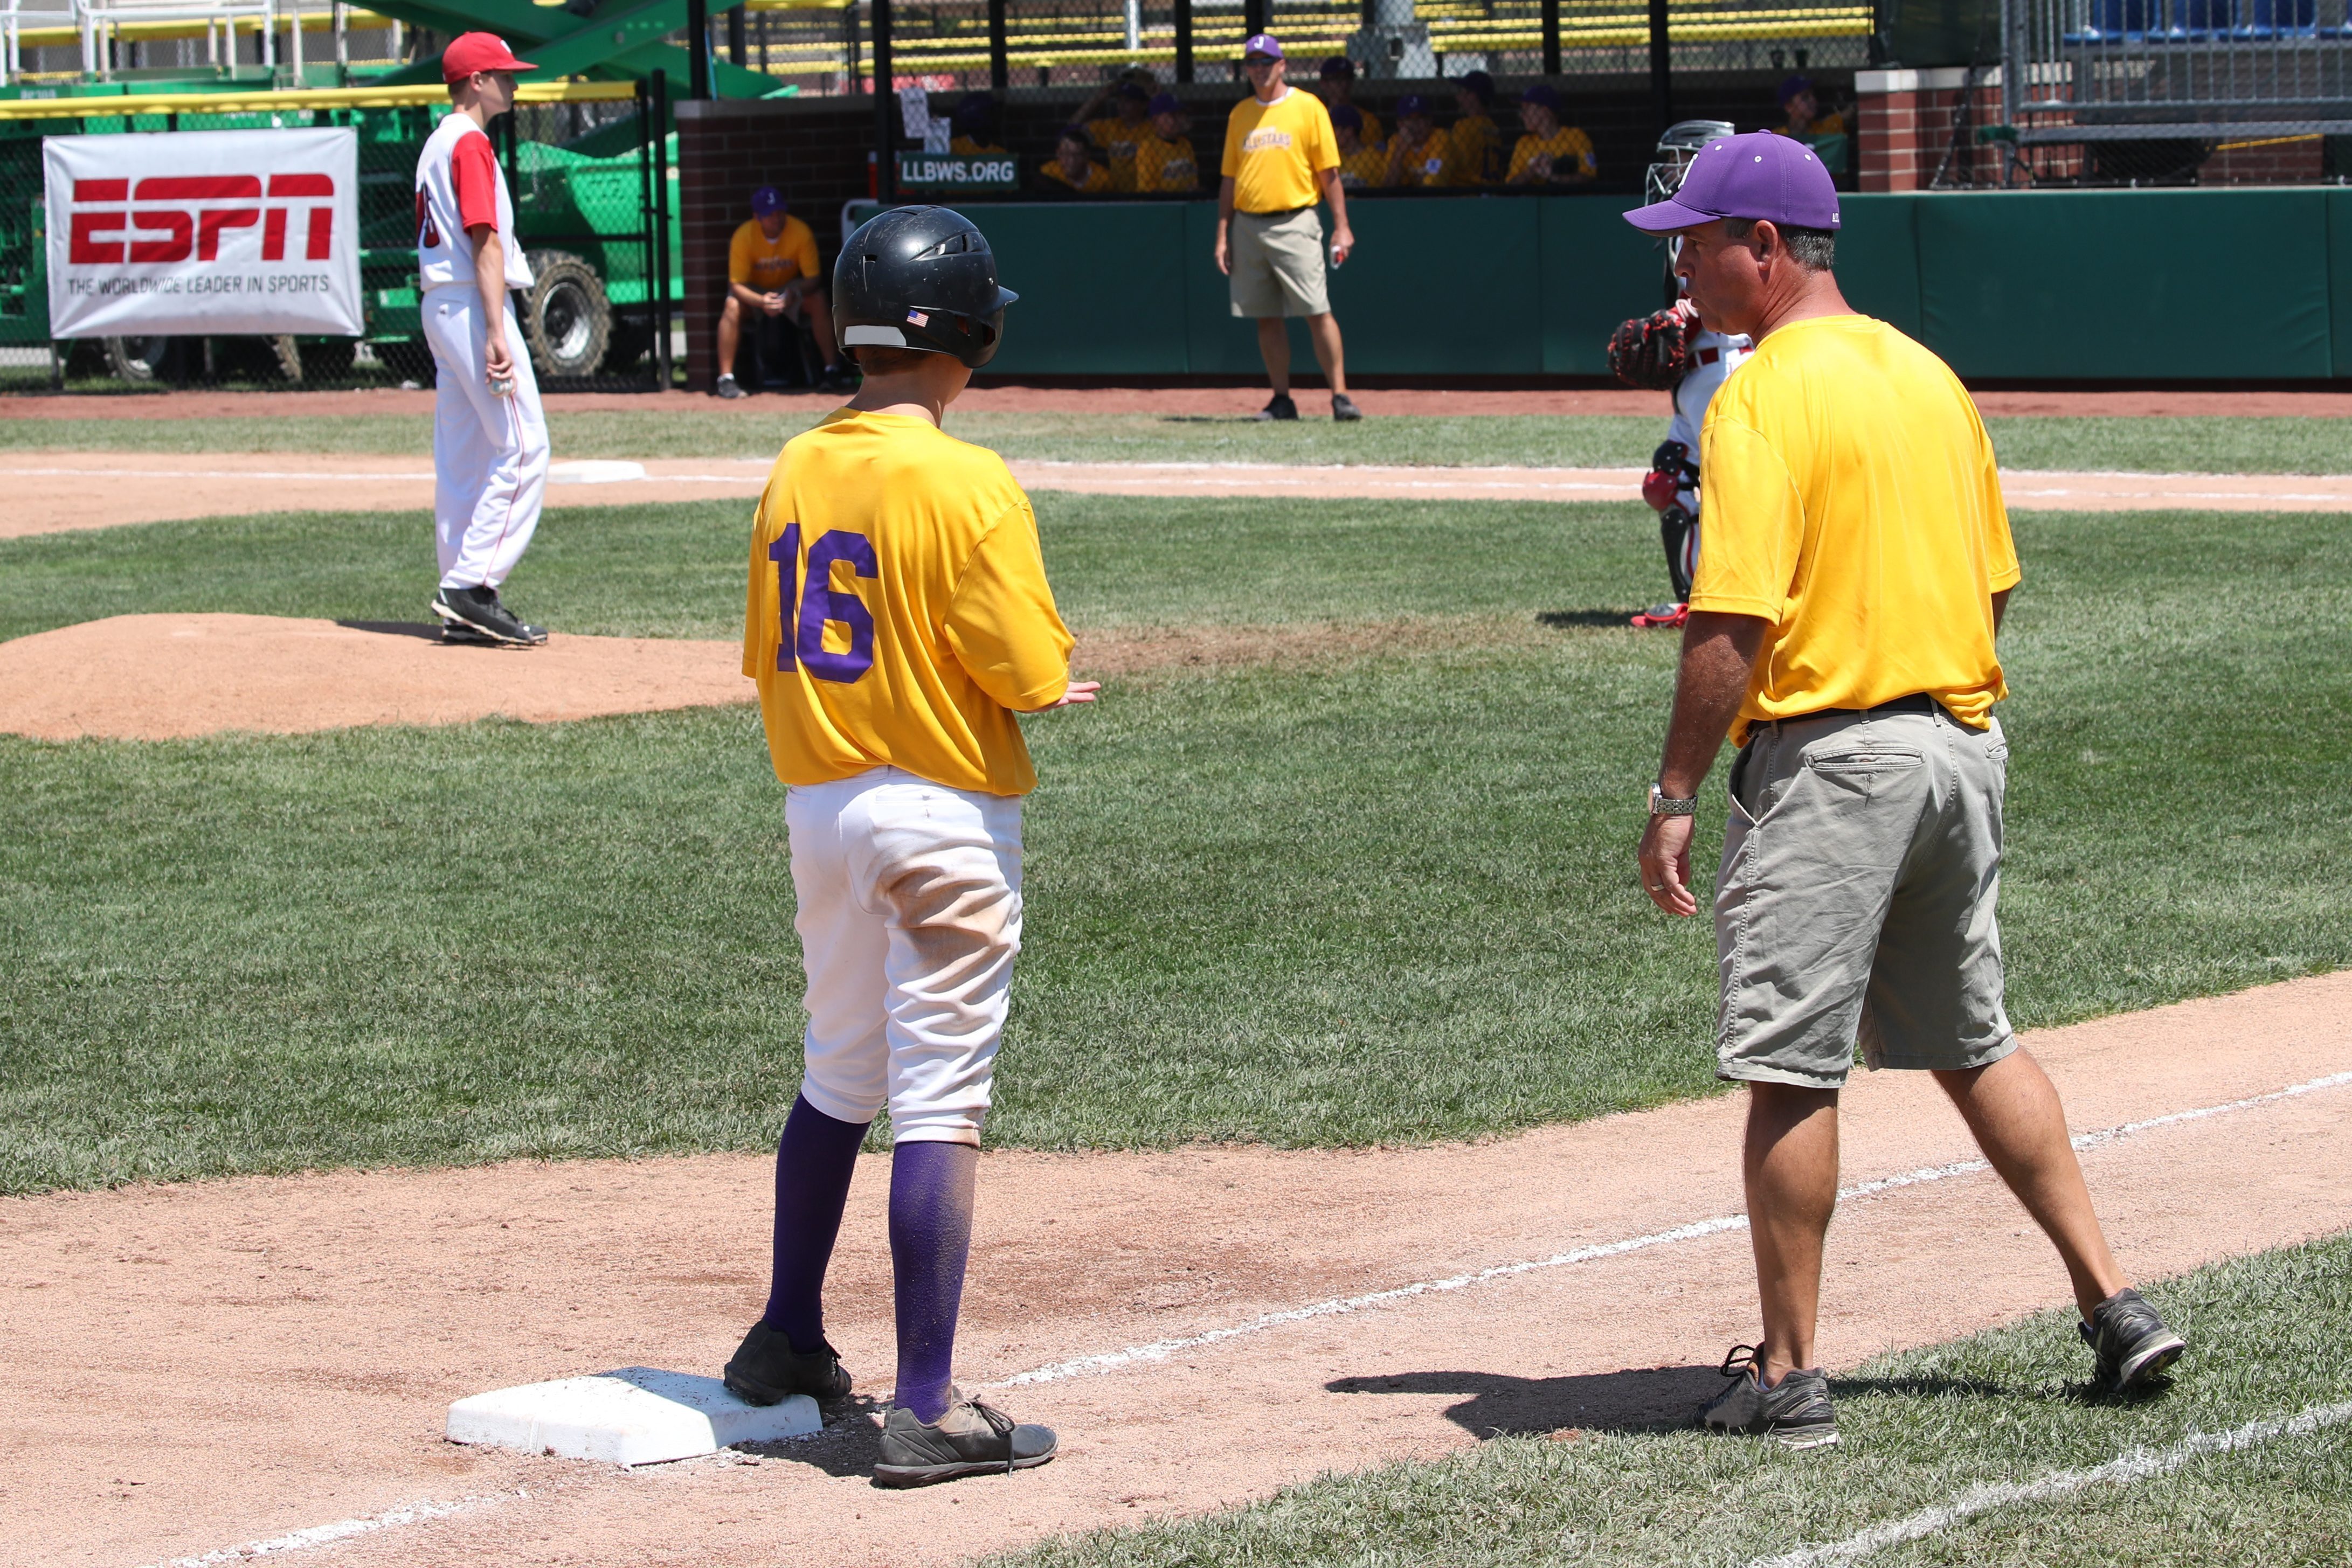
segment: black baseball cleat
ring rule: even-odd
[[[1769,1389],[1759,1385],[1757,1346],[1734,1346],[1719,1370],[1737,1382],[1701,1409],[1696,1421],[1705,1429],[1720,1433],[1764,1437],[1787,1448],[1801,1449],[1838,1445],[1840,1437],[1824,1374],[1818,1370],[1792,1370]]]
[[[441,626],[440,639],[445,644],[470,646],[499,646],[499,640],[462,621],[445,621]]]
[[[1332,416],[1336,422],[1351,422],[1362,419],[1362,412],[1347,394],[1334,394],[1331,400]]]
[[[1265,407],[1252,418],[1257,422],[1280,421],[1295,421],[1299,417],[1295,402],[1288,394],[1276,393]]]
[[[469,588],[444,588],[436,595],[431,607],[446,627],[454,625],[460,629],[460,635],[449,641],[486,641],[506,646],[538,646],[548,641],[546,629],[523,622],[500,602],[495,588],[478,586]]]
[[[807,1353],[795,1352],[786,1335],[760,1322],[751,1327],[722,1373],[725,1386],[748,1403],[766,1407],[794,1395],[805,1395],[822,1403],[840,1400],[849,1394],[853,1382],[831,1343],[821,1341],[818,1350]]]
[[[2166,1326],[2158,1312],[2134,1290],[2126,1288],[2100,1303],[2088,1322],[2078,1322],[2078,1332],[2095,1354],[2095,1382],[2105,1391],[2120,1394],[2138,1390],[2172,1366],[2188,1348],[2185,1338]]]
[[[730,373],[718,377],[714,389],[715,395],[723,400],[740,399],[748,395]]]
[[[963,1399],[956,1389],[954,1402],[937,1423],[924,1423],[906,1407],[893,1405],[885,1419],[875,1475],[877,1484],[898,1488],[915,1487],[975,1474],[1003,1473],[1045,1465],[1055,1456],[1058,1441],[1049,1427],[1016,1423],[1008,1415],[979,1401]]]

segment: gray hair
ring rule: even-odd
[[[1776,230],[1787,253],[1801,267],[1810,272],[1827,272],[1834,267],[1835,231],[1775,224]],[[1741,218],[1726,218],[1726,235],[1736,239],[1746,238],[1753,230],[1756,220]]]

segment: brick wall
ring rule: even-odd
[[[2000,124],[2001,114],[1999,72],[1989,72],[1970,92],[1964,68],[1937,69],[1865,70],[1855,75],[1859,113],[1857,164],[1859,188],[1866,192],[1902,192],[1928,188],[1943,169],[1947,184],[1987,186],[2000,183],[2001,148],[1974,142],[1974,127]],[[1947,170],[1944,162],[1954,143],[1955,122],[1965,96],[1974,98],[1962,147]]]

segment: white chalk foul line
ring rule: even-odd
[[[1227,1327],[1067,1360],[1016,1374],[989,1386],[1013,1387],[1112,1372],[1313,1319],[1349,1314],[1424,1297],[1453,1292],[1514,1278],[1747,1228],[1745,1214],[1721,1216],[1642,1236],[1582,1247],[1546,1258],[1503,1264],[1438,1280],[1422,1281],[1271,1312]],[[2352,1083],[2352,1071],[2318,1078],[2263,1094],[2171,1113],[2074,1136],[2074,1147],[2084,1150],[2166,1126],[2229,1113]],[[1841,1189],[1838,1197],[1843,1202],[1989,1170],[1989,1163],[1980,1157],[1890,1176]]]
[[[1866,1530],[1840,1542],[1805,1548],[1776,1557],[1752,1561],[1747,1568],[1816,1568],[1853,1562],[1884,1549],[1924,1538],[1982,1512],[2020,1503],[2044,1501],[2104,1484],[2126,1485],[2176,1470],[2199,1457],[2241,1450],[2284,1437],[2303,1436],[2352,1420],[2352,1402],[2309,1407],[2294,1416],[2259,1419],[2224,1432],[2194,1434],[2171,1447],[2153,1451],[2138,1448],[2095,1468],[2056,1472],[2030,1482],[1976,1485],[1949,1500]]]
[[[317,1547],[394,1528],[456,1515],[531,1495],[526,1490],[512,1492],[468,1497],[448,1502],[425,1501],[409,1505],[370,1517],[349,1519],[175,1560],[152,1568],[207,1568]]]

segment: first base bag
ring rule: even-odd
[[[61,339],[126,335],[359,335],[363,329],[359,276],[356,131],[347,127],[54,137],[43,139],[51,336]]]

